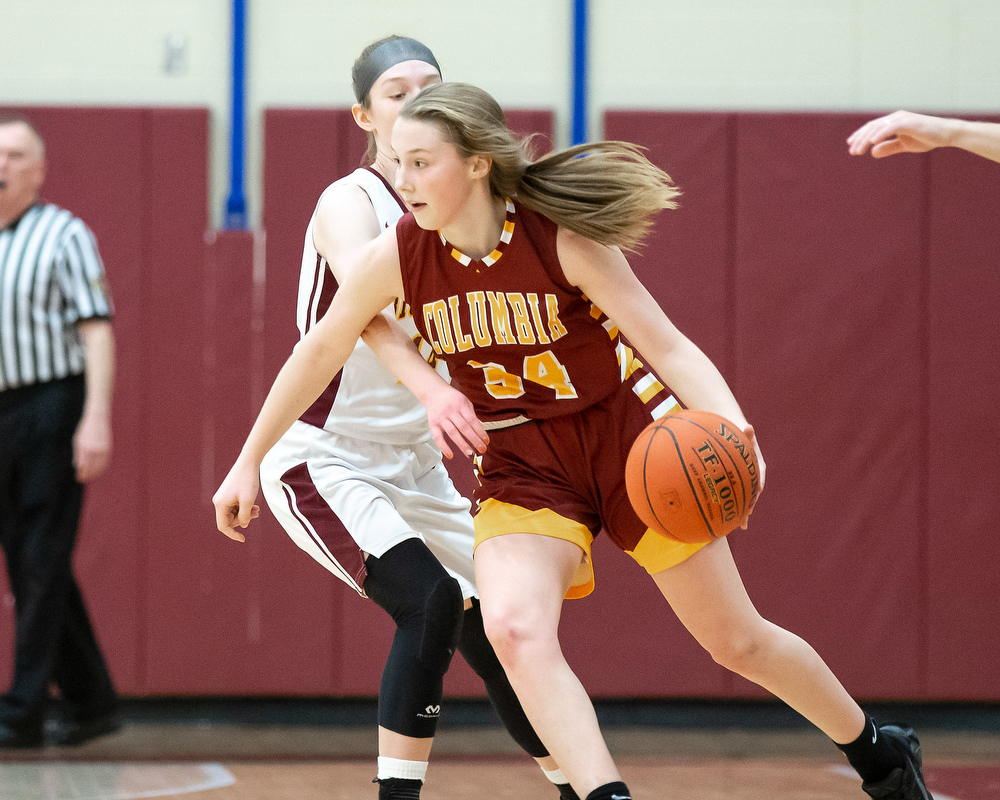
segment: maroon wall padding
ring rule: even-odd
[[[923,189],[919,159],[883,164],[847,156],[844,138],[865,119],[853,116],[776,114],[737,117],[736,388],[759,435],[769,467],[768,482],[749,535],[735,540],[747,585],[764,615],[810,640],[853,694],[904,699],[920,693],[920,628],[912,622],[925,614],[920,594],[899,589],[920,586],[924,527],[920,506],[923,493],[920,426],[924,385],[920,350]]]
[[[201,308],[193,336],[204,342],[199,363],[189,363],[191,403],[198,409],[191,426],[203,459],[178,478],[188,484],[180,491],[198,499],[188,523],[167,531],[150,553],[157,568],[149,577],[151,605],[148,631],[149,691],[156,694],[280,694],[286,692],[323,692],[328,688],[331,665],[323,632],[331,630],[330,603],[311,603],[311,594],[286,569],[291,548],[274,549],[265,524],[249,528],[245,544],[234,543],[214,530],[211,497],[238,454],[259,405],[261,367],[254,330],[260,315],[255,313],[254,267],[263,257],[251,232],[223,231],[209,234],[201,282],[195,300]]]
[[[1000,642],[997,631],[1000,572],[997,568],[1000,428],[997,415],[997,399],[1000,395],[1000,272],[998,268],[1000,203],[1000,166],[964,152],[951,150],[932,153],[928,159],[930,194],[927,272],[928,313],[925,336],[928,353],[929,391],[926,450],[928,525],[929,537],[923,574],[926,590],[926,694],[935,697],[961,700],[999,697],[1000,687]]]
[[[724,373],[729,373],[732,357],[730,306],[732,302],[733,239],[732,214],[734,182],[733,165],[735,125],[730,114],[638,112],[609,112],[605,119],[605,138],[632,142],[647,148],[646,155],[669,175],[682,194],[677,198],[678,208],[662,212],[654,218],[655,228],[643,248],[628,258],[636,274],[655,295],[672,321],[701,347]]]

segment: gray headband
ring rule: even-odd
[[[359,103],[363,103],[377,79],[386,71],[397,64],[412,60],[422,61],[431,65],[440,73],[440,68],[431,50],[417,40],[410,38],[397,38],[385,42],[373,50],[363,64],[356,70],[353,81],[356,99]]]

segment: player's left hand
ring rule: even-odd
[[[759,478],[759,485],[757,493],[754,496],[752,502],[745,515],[740,527],[745,530],[748,528],[748,520],[764,487],[766,466],[752,425],[748,425],[743,431],[744,435],[753,448],[757,459]]]
[[[873,158],[882,158],[901,153],[922,153],[949,144],[950,137],[954,136],[956,121],[900,110],[888,115],[871,120],[852,133],[847,140],[850,155],[863,155],[870,147]]]
[[[454,455],[452,444],[470,457],[476,452],[484,453],[489,441],[488,433],[476,416],[472,403],[461,392],[447,384],[442,384],[441,388],[435,391],[432,396],[423,396],[422,401],[427,411],[429,426],[435,441],[445,457],[451,459]]]

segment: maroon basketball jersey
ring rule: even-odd
[[[519,204],[507,201],[507,218],[499,246],[481,261],[471,259],[448,244],[439,232],[422,230],[409,213],[396,226],[405,297],[420,333],[448,365],[453,384],[471,400],[483,424],[520,419],[541,419],[578,411],[601,400],[620,387],[629,371],[620,367],[618,330],[614,324],[565,278],[556,253],[557,224]]]

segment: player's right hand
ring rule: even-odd
[[[245,542],[245,536],[237,531],[237,527],[246,528],[252,520],[259,516],[259,506],[254,503],[259,489],[258,469],[254,466],[247,466],[238,459],[213,497],[216,514],[217,529],[229,538],[241,542]]]
[[[475,414],[473,405],[460,391],[442,381],[432,396],[421,397],[427,411],[429,426],[435,441],[445,457],[450,459],[454,456],[449,441],[470,457],[476,452],[481,454],[485,452],[489,439],[487,432]]]

